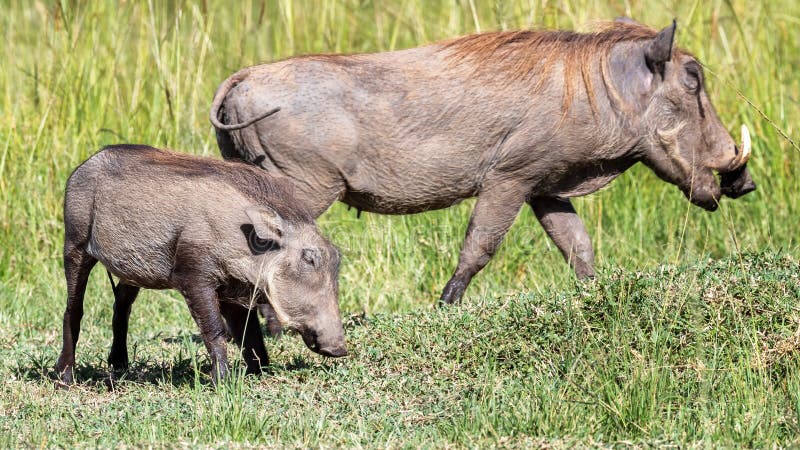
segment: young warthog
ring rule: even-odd
[[[468,197],[477,197],[458,265],[440,300],[449,303],[459,299],[473,276],[490,260],[524,203],[529,204],[543,227],[580,277],[593,276],[593,252],[589,235],[568,199],[597,191],[637,162],[642,162],[663,179],[678,186],[692,202],[708,210],[715,210],[722,195],[737,197],[756,189],[745,166],[749,156],[749,144],[738,148],[718,117],[705,91],[703,68],[693,56],[673,46],[675,24],[658,32],[636,23],[615,23],[596,33],[529,31],[483,33],[407,50],[373,54],[304,56],[244,69],[219,85],[210,113],[223,157],[245,159],[273,173],[282,173],[296,181],[300,197],[317,217],[337,199],[360,210],[388,214],[407,214],[448,207]],[[722,174],[721,187],[713,172]],[[742,141],[750,142],[745,128]]]
[[[108,361],[114,370],[128,367],[127,336],[129,313],[140,288],[178,290],[184,297],[210,355],[213,381],[225,376],[228,368],[224,317],[236,343],[240,344],[249,372],[258,372],[268,360],[256,314],[249,315],[249,307],[267,301],[283,324],[298,331],[309,348],[327,357],[347,355],[338,305],[338,251],[318,231],[309,213],[297,205],[290,192],[291,186],[254,167],[241,163],[220,161],[134,145],[108,146],[77,167],[67,182],[64,209],[65,234],[64,263],[68,295],[63,324],[63,349],[55,367],[64,383],[72,383],[76,344],[79,336],[84,294],[89,274],[97,260],[121,280],[114,290],[113,341]]]

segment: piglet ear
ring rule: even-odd
[[[676,29],[676,21],[673,20],[672,25],[665,28],[658,33],[645,50],[645,62],[652,73],[664,76],[664,69],[666,62],[670,61],[672,57],[673,42]]]
[[[272,208],[268,206],[248,207],[245,212],[251,222],[256,235],[259,239],[275,241],[276,243],[280,243],[284,232],[285,224],[283,218]]]

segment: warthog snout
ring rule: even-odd
[[[721,174],[720,182],[722,194],[735,199],[755,190],[756,186],[749,173],[746,166],[751,154],[751,140],[749,131],[746,125],[742,125],[742,145],[736,148],[735,169]]]
[[[345,343],[344,336],[342,335],[327,339],[320,336],[320,334],[313,330],[305,330],[301,333],[304,342],[309,349],[321,355],[328,357],[343,357],[348,355]]]
[[[721,174],[721,185],[722,193],[726,196],[734,199],[756,190],[756,185],[752,179],[746,166],[743,166],[731,172]]]

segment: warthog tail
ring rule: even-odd
[[[241,129],[272,115],[278,112],[281,108],[277,107],[248,120],[244,122],[233,124],[223,124],[219,119],[219,111],[225,98],[230,90],[247,76],[247,71],[240,71],[227,79],[220,85],[214,97],[210,111],[210,121],[217,130],[230,131]]]
[[[118,299],[118,284],[115,283],[112,275],[110,271],[106,270],[112,289],[112,293],[113,291],[115,301],[119,300]]]

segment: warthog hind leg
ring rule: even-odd
[[[566,260],[572,267],[577,277],[582,279],[594,276],[594,256],[591,239],[582,221],[568,199],[546,198],[540,197],[529,200],[529,204],[541,225],[560,251]]]
[[[514,182],[506,182],[487,187],[480,193],[470,220],[456,271],[445,287],[440,299],[440,303],[450,304],[459,300],[472,279],[488,262],[496,251],[525,201],[527,193]]]
[[[127,370],[129,363],[127,347],[127,338],[130,314],[132,305],[136,298],[139,292],[139,287],[134,286],[122,283],[119,283],[116,288],[112,323],[113,337],[111,349],[108,358],[108,362],[111,367],[112,371],[122,371]]]
[[[64,266],[67,288],[67,304],[63,319],[62,351],[55,366],[55,370],[63,383],[72,384],[74,380],[75,351],[80,332],[81,321],[83,314],[83,303],[88,277],[97,260],[88,254],[83,247],[67,242],[65,246],[64,259]]]

